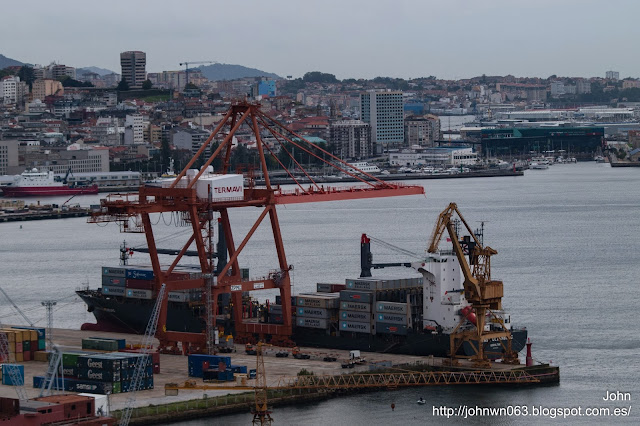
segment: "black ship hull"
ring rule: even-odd
[[[449,356],[450,334],[442,333],[433,333],[411,332],[405,336],[382,334],[373,335],[360,333],[327,334],[325,330],[317,330],[306,328],[294,328],[292,339],[300,346],[348,350],[359,350],[363,351],[421,356]],[[133,299],[114,296],[106,296],[96,290],[81,290],[76,292],[87,305],[89,312],[93,313],[97,321],[97,324],[85,323],[81,328],[86,330],[123,332],[142,334],[145,330],[154,305],[154,300]],[[199,333],[207,329],[203,320],[204,313],[202,305],[176,302],[168,302],[167,330]],[[512,349],[518,353],[524,348],[527,338],[527,329],[512,330]],[[484,350],[490,354],[500,345],[496,342],[486,342]],[[471,356],[472,347],[465,347],[465,353]]]

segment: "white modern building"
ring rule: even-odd
[[[124,144],[129,145],[144,144],[144,120],[142,116],[143,115],[135,114],[133,115],[127,115],[125,119],[125,127]]]
[[[4,104],[14,104],[18,103],[21,99],[23,91],[21,82],[19,76],[5,76],[0,81],[0,93],[1,99]]]
[[[477,159],[477,153],[470,147],[453,148],[443,147],[434,147],[421,150],[412,151],[408,150],[389,154],[389,161],[391,166],[422,166],[426,165],[437,166],[451,166],[472,165],[476,163]]]
[[[361,120],[371,125],[371,137],[376,153],[379,154],[389,149],[396,148],[400,148],[404,142],[404,126],[403,95],[403,91],[389,91],[372,90],[360,94],[360,102]]]

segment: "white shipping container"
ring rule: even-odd
[[[243,176],[239,174],[228,174],[224,175],[212,174],[203,174],[198,180],[196,184],[196,189],[197,197],[203,199],[207,199],[209,195],[209,185],[211,188],[212,200],[218,201],[243,198],[244,194],[243,180]]]

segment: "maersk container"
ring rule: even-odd
[[[126,273],[126,269],[121,267],[102,267],[102,276],[121,277],[125,277]]]
[[[317,283],[317,289],[316,291],[320,293],[336,293],[347,288],[345,284],[318,283]]]
[[[149,268],[145,268],[141,269],[126,269],[126,278],[129,279],[150,280],[154,280],[154,274],[153,269]]]
[[[307,307],[316,308],[333,309],[338,307],[339,300],[337,295],[323,294],[317,294],[309,295],[305,294],[301,294],[296,297],[296,302],[298,307]]]
[[[352,311],[371,312],[371,305],[367,303],[351,302],[342,301],[340,304],[340,309],[343,310],[348,311]]]
[[[362,322],[370,322],[371,320],[370,313],[366,312],[354,311],[340,311],[339,316],[341,320],[349,321]]]
[[[173,292],[169,292],[167,297],[168,301],[177,302],[187,302],[191,300],[189,292],[177,291],[171,291]]]
[[[375,305],[376,312],[380,313],[384,313],[401,314],[406,315],[408,311],[407,303],[383,302],[377,301]]]
[[[102,288],[102,292],[104,295],[119,296],[124,296],[125,294],[125,287],[121,287],[103,286]]]
[[[276,304],[270,304],[269,307],[269,313],[276,314],[282,314],[282,305]]]
[[[406,335],[408,330],[406,325],[394,324],[376,322],[375,326],[376,328],[376,333],[391,334],[402,335]]]
[[[126,283],[126,278],[122,277],[103,276],[102,279],[102,286],[121,287],[125,287]]]
[[[339,327],[341,332],[350,332],[371,333],[371,327],[369,323],[361,322],[343,321],[339,321]]]
[[[322,329],[328,329],[328,322],[326,319],[314,318],[302,317],[298,317],[296,321],[297,326],[302,327]]]
[[[396,324],[407,325],[408,320],[406,315],[394,314],[380,313],[376,313],[376,321],[378,322],[392,324]]]
[[[346,279],[346,288],[350,290],[370,291],[374,291],[379,290],[384,288],[383,286],[386,282],[385,280],[363,279]]]
[[[127,298],[144,299],[149,300],[153,298],[153,291],[149,290],[130,289],[126,289],[125,294]]]
[[[340,300],[345,301],[349,301],[363,303],[371,303],[372,299],[372,293],[363,291],[344,290],[340,292]]]
[[[12,386],[20,386],[24,385],[24,366],[17,364],[2,364],[2,384]],[[19,382],[14,382],[10,371],[11,369],[17,373]]]
[[[330,311],[326,309],[319,308],[299,307],[295,310],[298,317],[302,317],[317,318],[326,319],[330,318]]]

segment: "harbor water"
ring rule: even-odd
[[[640,190],[640,168],[615,168],[592,162],[551,166],[548,170],[529,170],[521,177],[483,178],[415,181],[425,186],[426,196],[363,200],[282,206],[277,210],[289,263],[293,265],[294,293],[314,291],[316,282],[339,282],[359,276],[359,239],[362,232],[418,254],[423,254],[438,214],[451,202],[456,202],[469,224],[475,228],[484,222],[484,243],[498,251],[492,262],[493,277],[504,281],[504,307],[511,313],[513,324],[528,327],[535,359],[561,366],[561,380],[558,386],[526,388],[442,387],[411,389],[348,396],[306,406],[276,408],[273,415],[278,424],[354,425],[447,423],[498,424],[557,422],[558,409],[580,408],[582,416],[569,415],[568,420],[584,423],[640,423],[640,409],[636,401],[640,396],[640,328],[637,323],[640,300]],[[0,285],[33,322],[45,327],[43,300],[56,300],[55,327],[78,329],[83,322],[95,322],[73,291],[81,286],[100,287],[100,266],[118,265],[119,246],[126,237],[127,246],[144,246],[144,234],[120,234],[117,225],[87,224],[84,218],[0,224]],[[241,267],[249,267],[252,276],[264,275],[277,264],[268,222],[262,225],[240,258]],[[548,416],[475,416],[468,418],[436,416],[434,408],[463,406],[485,408],[527,407],[530,415],[533,408],[546,409]],[[181,227],[175,216],[156,216],[158,247],[180,248],[191,228]],[[261,211],[256,208],[230,212],[236,240],[241,240]],[[249,424],[248,413],[220,418],[182,422],[186,425]],[[372,245],[375,262],[404,262],[415,259]],[[25,323],[4,300],[0,307],[2,323]],[[415,276],[409,268],[374,271],[381,276]],[[607,392],[631,393],[631,401],[604,401]],[[586,408],[610,408],[610,416],[585,417]],[[103,195],[74,197],[73,203],[96,204]],[[135,253],[130,263],[148,263],[147,254]],[[614,416],[614,409],[631,407],[630,417]],[[41,203],[63,203],[65,199],[41,199]],[[419,396],[428,401],[426,405],[415,404]]]

